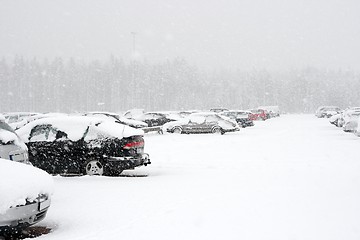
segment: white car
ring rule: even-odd
[[[324,117],[328,118],[332,116],[341,112],[341,109],[339,107],[335,106],[320,106],[316,111],[315,116],[319,118],[324,118]]]
[[[0,176],[0,236],[10,237],[20,233],[21,231],[29,226],[37,223],[44,219],[50,205],[50,198],[53,192],[53,180],[51,176],[45,172],[28,164],[24,164],[9,160],[0,158],[0,169],[2,169]]]
[[[360,117],[360,112],[352,111],[346,114],[344,118],[343,129],[346,132],[355,132],[358,126],[358,121]]]

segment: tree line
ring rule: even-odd
[[[134,108],[141,108],[148,111],[201,109],[209,109],[215,107],[224,107],[234,109],[248,109],[263,105],[279,105],[282,111],[307,113],[312,112],[320,105],[336,105],[344,108],[350,106],[360,106],[360,74],[353,71],[320,69],[310,67],[303,69],[293,69],[279,72],[263,70],[222,69],[210,71],[204,71],[182,59],[167,60],[161,63],[151,63],[144,61],[135,61],[127,62],[113,56],[106,60],[83,61],[72,58],[68,59],[59,58],[38,60],[39,59],[28,59],[18,56],[11,60],[4,58],[0,60],[0,112],[28,111],[37,112],[63,112],[106,111],[119,112]]]

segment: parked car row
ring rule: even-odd
[[[11,113],[4,116],[0,115],[0,166],[7,174],[0,174],[0,192],[11,192],[8,182],[12,182],[11,187],[17,189],[14,193],[0,198],[0,236],[12,236],[19,233],[29,226],[35,224],[44,219],[50,205],[53,184],[51,174],[60,175],[94,175],[119,176],[123,171],[150,164],[150,157],[144,150],[144,133],[153,130],[177,134],[204,133],[222,134],[238,131],[242,128],[254,126],[254,113],[250,111],[238,110],[217,109],[216,111],[198,111],[194,110],[175,112],[155,112],[129,111],[123,115],[106,112],[94,112],[67,114],[63,113]],[[26,189],[26,193],[21,195],[15,194]]]
[[[329,117],[329,122],[334,125],[338,127],[343,129],[344,132],[349,132],[354,133],[358,136],[360,136],[360,127],[359,129],[360,123],[359,125],[360,117],[360,107],[353,107],[349,108],[346,108],[348,109],[338,111],[338,113],[334,114]]]
[[[169,111],[146,112],[142,109],[133,109],[122,114],[107,112],[89,112],[68,114],[62,113],[47,113],[21,112],[3,113],[5,117],[5,121],[14,129],[16,130],[22,127],[28,123],[37,119],[44,118],[74,115],[79,116],[92,116],[105,119],[135,128],[142,129],[144,133],[153,132],[158,132],[162,134],[163,130],[162,126],[167,123],[174,121],[178,121],[188,117],[192,114],[199,113],[209,112],[208,110]],[[247,110],[230,110],[226,108],[214,108],[209,111],[214,112],[224,117],[230,118],[236,121],[241,128],[252,126],[254,125],[253,121],[264,120],[274,117],[280,116],[279,106],[263,106],[258,108]]]

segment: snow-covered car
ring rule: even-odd
[[[148,124],[149,127],[159,126],[163,126],[165,123],[173,121],[173,119],[168,118],[168,116],[166,114],[158,112],[147,112],[139,119],[137,120],[143,121]]]
[[[116,122],[136,128],[143,128],[148,127],[148,124],[144,122],[132,119],[129,119],[119,115],[120,114],[105,112],[90,112],[83,114],[86,116],[93,116],[101,118],[110,119]]]
[[[262,109],[268,112],[270,116],[270,118],[277,117],[281,116],[280,115],[280,111],[279,106],[262,106],[258,107],[258,109]]]
[[[6,120],[6,122],[10,124],[11,123],[18,122],[31,116],[37,115],[39,113],[31,112],[8,112],[3,114]]]
[[[16,162],[0,158],[0,169],[2,169],[0,176],[0,240],[2,235],[6,238],[16,235],[29,226],[37,223],[44,219],[49,208],[52,194],[53,192],[53,180],[51,176],[44,171],[29,165]]]
[[[343,127],[343,126],[347,120],[348,119],[349,119],[354,112],[360,112],[360,107],[351,107],[346,109],[341,112],[341,116],[339,118],[337,122],[337,126],[339,127]]]
[[[193,133],[219,133],[223,134],[229,132],[239,131],[240,129],[236,122],[228,118],[219,115],[213,112],[207,113],[196,113],[192,114],[185,118],[180,120],[167,123],[163,126],[163,131],[171,133],[184,133],[188,134]]]
[[[336,114],[332,116],[329,118],[329,122],[334,125],[339,127],[339,121],[341,118],[342,114],[340,113],[338,114]]]
[[[155,132],[162,133],[162,127],[165,123],[173,121],[175,121],[175,119],[173,119],[171,114],[160,112],[144,112],[143,110],[135,109],[134,110],[130,110],[125,113],[124,116],[125,117],[129,119],[131,119],[144,122],[148,125],[148,127],[144,127],[143,129],[145,133],[151,132]]]
[[[24,163],[29,163],[28,158],[28,150],[25,144],[19,137],[13,129],[5,122],[5,118],[2,116],[0,116],[0,158],[7,159]]]
[[[81,116],[66,116],[68,117],[47,118],[36,120],[17,130],[18,135],[24,140],[28,147],[29,151],[29,160],[33,165],[42,169],[51,174],[62,174],[69,175],[76,174],[118,176],[123,170],[132,169],[139,166],[150,164],[149,154],[144,153],[144,146],[143,131],[139,129],[134,128],[100,118]]]
[[[133,109],[135,110],[130,110],[125,113],[124,116],[125,117],[129,119],[132,119],[144,122],[149,125],[148,126],[148,127],[152,127],[161,126],[168,122],[173,121],[175,120],[167,116],[169,115],[161,112],[145,112],[141,109]]]
[[[343,130],[346,132],[355,132],[357,128],[358,125],[358,121],[360,117],[360,112],[352,111],[353,112],[348,112],[344,119]]]
[[[357,123],[354,133],[356,136],[360,137],[360,118],[359,116]]]
[[[262,120],[265,121],[269,117],[266,111],[262,109],[250,109],[252,110],[248,110],[251,112],[250,117],[250,119],[254,121],[258,120]]]
[[[316,111],[315,116],[319,118],[325,118],[323,117],[330,118],[332,116],[341,112],[341,109],[339,107],[335,106],[320,106]]]
[[[229,109],[225,108],[217,107],[219,108],[211,108],[210,110],[211,112],[220,113],[225,111],[229,111]]]
[[[254,123],[250,116],[251,113],[247,111],[237,110],[228,110],[230,111],[225,111],[220,113],[220,114],[235,120],[241,127],[246,128],[244,127],[254,126]]]
[[[5,121],[7,123],[15,130],[27,124],[29,121],[28,119],[35,117],[38,115],[39,115],[39,113],[31,112],[7,112],[9,113],[4,113]]]

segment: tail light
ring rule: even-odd
[[[144,140],[140,140],[136,141],[133,141],[126,144],[123,148],[124,149],[140,148],[144,147]]]

